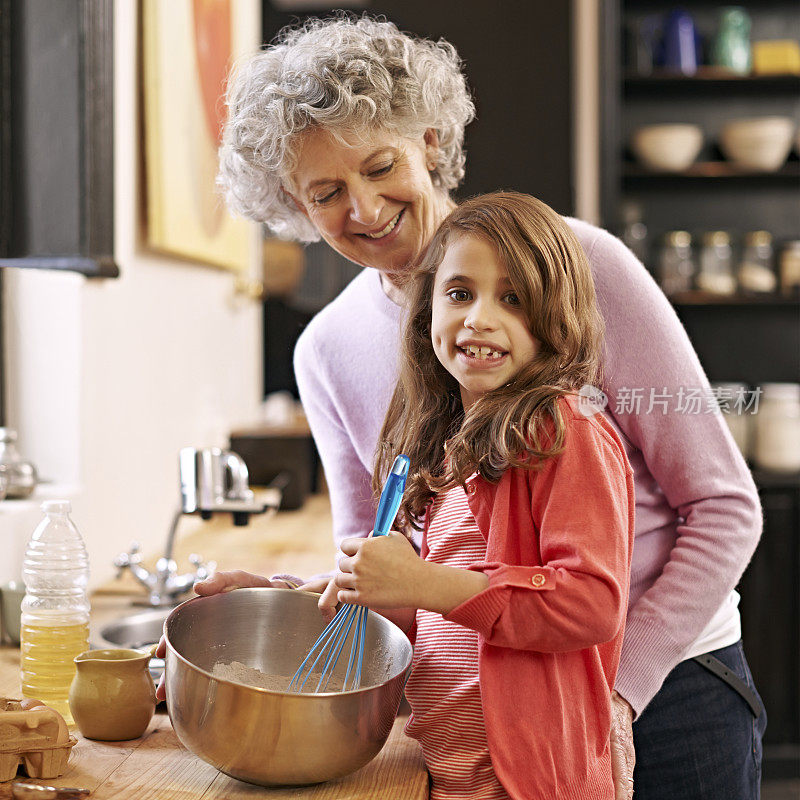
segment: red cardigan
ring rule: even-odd
[[[446,618],[479,632],[479,676],[487,738],[495,773],[511,796],[520,800],[614,800],[610,756],[611,693],[619,660],[626,613],[634,521],[633,473],[617,434],[601,415],[583,417],[573,396],[559,401],[565,425],[565,449],[561,455],[547,460],[542,470],[509,469],[495,485],[474,474],[466,483],[469,505],[487,542],[486,561],[469,566],[488,575],[490,586],[452,611]]]

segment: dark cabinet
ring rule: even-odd
[[[765,737],[765,776],[773,778],[795,777],[800,733],[800,584],[798,580],[800,568],[800,494],[797,481],[782,484],[772,476],[757,476],[762,486],[760,490],[765,522],[762,540],[740,584],[743,639],[754,679],[767,709],[768,725]]]
[[[706,71],[691,77],[660,73],[638,74],[624,45],[642,20],[669,13],[676,5],[665,0],[609,0],[603,6],[602,36],[601,205],[604,226],[621,235],[625,203],[638,205],[649,236],[644,263],[654,274],[658,242],[668,230],[688,230],[696,240],[703,231],[728,230],[735,244],[748,231],[761,229],[771,231],[778,251],[784,241],[800,239],[800,162],[796,153],[775,173],[740,171],[724,160],[717,141],[722,124],[731,119],[773,115],[790,116],[800,123],[800,77],[795,75],[731,77]],[[767,709],[769,720],[764,743],[764,777],[769,778],[800,777],[800,476],[781,476],[755,471],[764,511],[763,538],[739,586],[744,644],[754,677]],[[800,306],[797,299],[772,293],[753,298],[740,294],[724,301],[694,291],[671,299],[712,382],[737,381],[755,387],[770,382],[798,382],[800,375]],[[683,173],[654,173],[637,164],[628,148],[632,131],[640,125],[685,122],[701,126],[706,138],[697,163]],[[753,20],[752,39],[800,39],[800,7],[796,3],[768,0],[744,6]],[[723,3],[696,0],[679,4],[691,14],[707,45],[715,32]]]

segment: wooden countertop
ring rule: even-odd
[[[418,744],[403,734],[404,717],[398,717],[385,747],[371,763],[344,779],[308,787],[263,788],[247,784],[226,776],[185,749],[177,739],[166,712],[157,712],[143,738],[125,742],[98,742],[84,739],[76,729],[71,732],[79,740],[72,752],[67,770],[60,778],[33,782],[57,786],[90,788],[93,800],[233,800],[258,797],[268,800],[425,800],[428,796],[428,778]],[[255,517],[249,527],[233,528],[228,515],[203,523],[193,516],[180,524],[174,553],[180,570],[186,569],[188,553],[197,552],[218,562],[218,569],[241,569],[266,575],[286,572],[305,577],[331,569],[335,554],[330,533],[330,509],[325,496],[314,496],[298,511],[281,512],[270,519]],[[122,579],[103,588],[92,596],[92,628],[111,618],[143,609],[131,606],[131,591],[142,594],[129,574]],[[4,646],[0,648],[0,696],[20,697],[18,648]],[[11,799],[11,782],[0,784],[0,800]]]

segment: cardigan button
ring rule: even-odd
[[[531,578],[531,582],[534,587],[539,587],[543,586],[546,580],[545,576],[540,573],[536,573]]]

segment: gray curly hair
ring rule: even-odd
[[[327,19],[311,19],[300,27],[283,29],[272,46],[239,62],[227,88],[228,115],[220,151],[220,166],[217,182],[233,212],[264,223],[278,236],[304,241],[318,241],[320,237],[312,223],[299,211],[283,189],[296,165],[297,135],[310,127],[323,126],[338,137],[380,127],[412,139],[421,136],[429,127],[437,131],[439,143],[438,159],[432,174],[433,185],[445,193],[457,186],[464,174],[463,129],[474,117],[474,107],[467,88],[461,61],[454,47],[443,39],[436,42],[401,33],[393,23],[376,19],[341,15]]]

